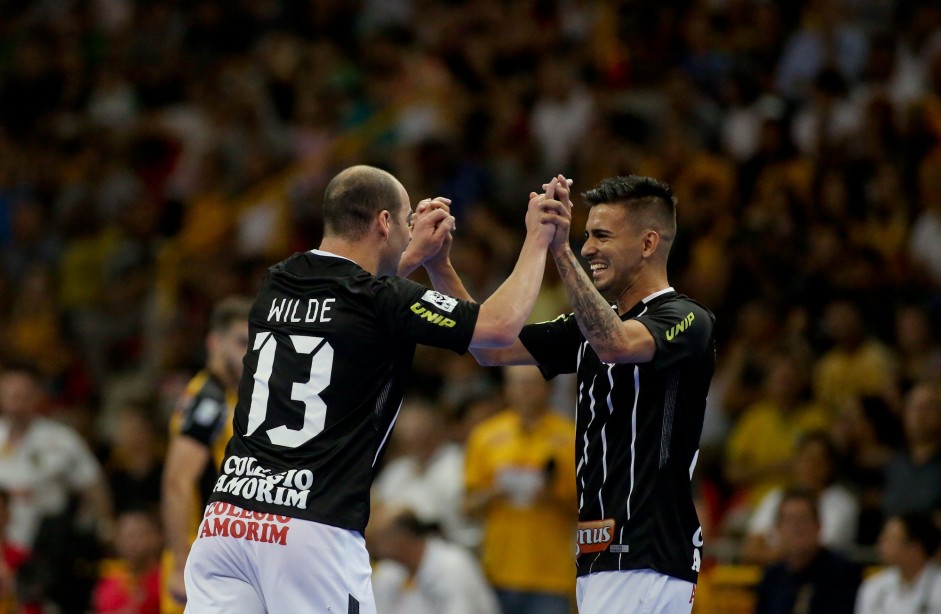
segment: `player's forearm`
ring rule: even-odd
[[[173,555],[175,565],[181,567],[185,562],[190,550],[190,528],[193,522],[195,505],[195,498],[193,494],[192,486],[165,483],[164,488],[165,492],[162,504],[162,515],[166,534],[167,548]]]
[[[401,256],[397,273],[397,277],[405,278],[409,277],[421,264],[421,260],[415,249],[407,249]]]
[[[474,301],[466,289],[463,283],[450,261],[433,266],[426,265],[426,271],[433,286],[438,292],[463,300],[470,301]]]
[[[544,273],[547,255],[546,248],[536,237],[528,234],[513,271],[507,279],[481,306],[471,345],[473,348],[504,347],[512,344],[519,334],[535,303]]]
[[[601,360],[608,363],[621,362],[631,362],[633,357],[630,340],[625,333],[623,323],[611,306],[597,290],[570,248],[566,246],[564,250],[556,251],[553,255],[568,298],[575,314],[578,325],[583,335]]]

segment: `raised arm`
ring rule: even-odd
[[[601,360],[607,363],[643,363],[653,360],[656,349],[653,337],[645,326],[635,320],[622,321],[616,312],[596,288],[578,261],[570,246],[568,229],[571,221],[569,194],[570,183],[561,175],[553,180],[557,183],[556,196],[564,205],[560,211],[560,218],[557,224],[559,229],[554,236],[550,249],[554,259],[581,332]]]
[[[562,207],[561,203],[552,200],[554,182],[543,196],[531,192],[526,218],[527,234],[516,265],[507,280],[482,304],[470,347],[473,354],[481,365],[516,364],[535,364],[535,360],[518,340],[518,335],[535,302],[544,274],[547,247],[556,231],[559,215],[547,213],[546,203],[553,203],[555,207]],[[449,259],[449,241],[437,254],[426,261],[425,265],[432,283],[438,291],[466,300],[472,300]]]

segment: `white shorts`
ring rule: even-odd
[[[186,614],[247,614],[319,612],[338,614],[376,614],[371,582],[371,567],[364,539],[360,533],[305,520],[250,511],[225,503],[215,502],[208,505],[187,561],[184,575],[187,597]]]
[[[692,610],[695,593],[695,584],[647,569],[642,570],[597,572],[577,578],[576,589],[576,597],[579,614],[606,614],[614,612],[622,612],[634,614],[689,614]]]

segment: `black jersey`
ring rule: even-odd
[[[656,351],[653,361],[639,364],[611,364],[601,362],[581,333],[574,316],[562,316],[551,322],[525,326],[519,337],[548,379],[561,373],[577,372],[576,474],[579,509],[577,569],[580,576],[599,571],[648,569],[696,583],[701,559],[702,533],[693,503],[690,480],[697,458],[708,388],[715,366],[714,315],[706,308],[670,288],[646,298],[621,318],[637,320],[646,326],[655,339]]]
[[[235,403],[234,394],[229,394],[217,377],[207,371],[200,371],[189,383],[179,403],[179,411],[171,421],[170,436],[186,436],[198,442],[207,448],[210,454],[210,459],[199,479],[199,501],[204,504],[207,500],[218,477],[218,468],[222,460],[225,446],[231,434],[232,408]]]
[[[401,405],[407,378],[417,343],[464,352],[469,346],[480,306],[449,297],[405,279],[372,275],[348,259],[316,250],[292,256],[269,270],[249,317],[249,341],[234,419],[234,430],[210,501],[225,501],[250,510],[300,518],[362,532],[369,517],[369,488]]]

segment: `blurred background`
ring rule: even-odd
[[[399,176],[413,200],[446,195],[459,222],[451,258],[472,295],[483,300],[506,277],[519,251],[527,194],[558,172],[574,179],[576,194],[608,176],[635,173],[667,181],[678,196],[679,233],[670,258],[670,282],[717,313],[719,364],[710,395],[695,486],[707,541],[698,611],[750,611],[762,568],[782,556],[774,525],[782,486],[798,484],[819,494],[822,544],[861,566],[889,565],[875,546],[887,518],[911,512],[937,516],[941,500],[941,235],[941,4],[914,0],[694,0],[670,2],[559,0],[192,0],[0,0],[0,366],[30,364],[38,376],[37,412],[74,428],[100,465],[113,504],[83,545],[68,549],[75,564],[50,582],[51,570],[26,566],[30,580],[16,579],[17,558],[8,556],[0,575],[10,611],[117,611],[86,598],[113,560],[159,551],[159,525],[139,509],[158,505],[168,419],[187,381],[204,363],[209,310],[228,294],[253,295],[266,268],[295,251],[316,247],[322,234],[318,202],[334,172],[353,163],[377,164]],[[510,377],[446,352],[423,350],[416,357],[410,402],[437,418],[418,422],[456,456],[451,484],[464,484],[460,457],[475,428],[514,405]],[[464,518],[442,536],[477,556],[490,518]],[[569,309],[551,263],[532,322],[548,319]],[[556,416],[573,419],[571,380],[550,386],[545,403]],[[460,491],[440,511],[412,510],[442,528],[454,522]],[[572,246],[578,247],[587,210],[577,197]],[[25,489],[6,477],[0,453],[0,483],[14,499]],[[151,550],[128,554],[119,536]],[[386,463],[416,450],[401,444]],[[4,414],[21,401],[1,395]],[[16,543],[26,554],[48,543]],[[53,583],[74,583],[61,599]],[[414,468],[419,480],[433,451]]]

